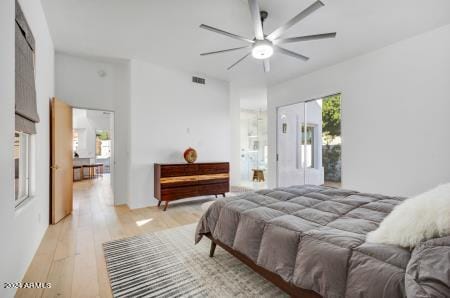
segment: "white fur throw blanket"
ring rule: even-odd
[[[411,198],[407,199],[399,205],[395,207],[391,213],[383,220],[378,228],[367,235],[367,241],[370,242],[397,245],[404,247],[414,247],[422,241],[432,238],[450,235],[450,183],[447,183]]]

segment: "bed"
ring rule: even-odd
[[[196,244],[205,236],[211,239],[211,257],[217,244],[235,256],[290,295],[297,297],[450,297],[450,237],[435,238],[422,243],[411,250],[397,246],[369,243],[365,241],[367,233],[377,228],[379,224],[404,198],[387,196],[321,186],[306,185],[247,193],[234,197],[220,199],[210,206],[198,223],[195,238]]]

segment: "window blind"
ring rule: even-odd
[[[31,31],[19,4],[16,0],[15,35],[15,130],[18,131],[30,134],[36,134],[36,129],[35,124],[39,122],[39,116],[37,112],[35,80],[34,59],[35,41]]]

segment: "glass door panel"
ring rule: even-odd
[[[318,185],[322,185],[324,182],[324,176],[322,164],[322,100],[315,100],[305,103],[305,122],[303,128],[305,132],[304,136],[305,172],[305,184]]]
[[[277,143],[278,177],[278,186],[283,187],[283,186],[302,185],[305,183],[305,162],[302,144],[303,144],[304,136],[301,129],[305,119],[305,108],[304,103],[296,104],[279,108],[277,118],[278,123],[277,128]]]
[[[338,94],[322,98],[322,151],[321,149],[322,157],[322,163],[324,178],[324,184],[330,186],[337,187],[341,187],[341,167],[342,163],[341,154],[341,145],[342,141],[341,136],[341,95]]]

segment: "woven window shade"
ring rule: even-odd
[[[39,122],[39,117],[37,112],[35,80],[34,61],[34,57],[35,41],[27,22],[19,5],[16,0],[16,14],[15,37],[15,130],[31,134],[36,134],[36,129],[35,124]]]

